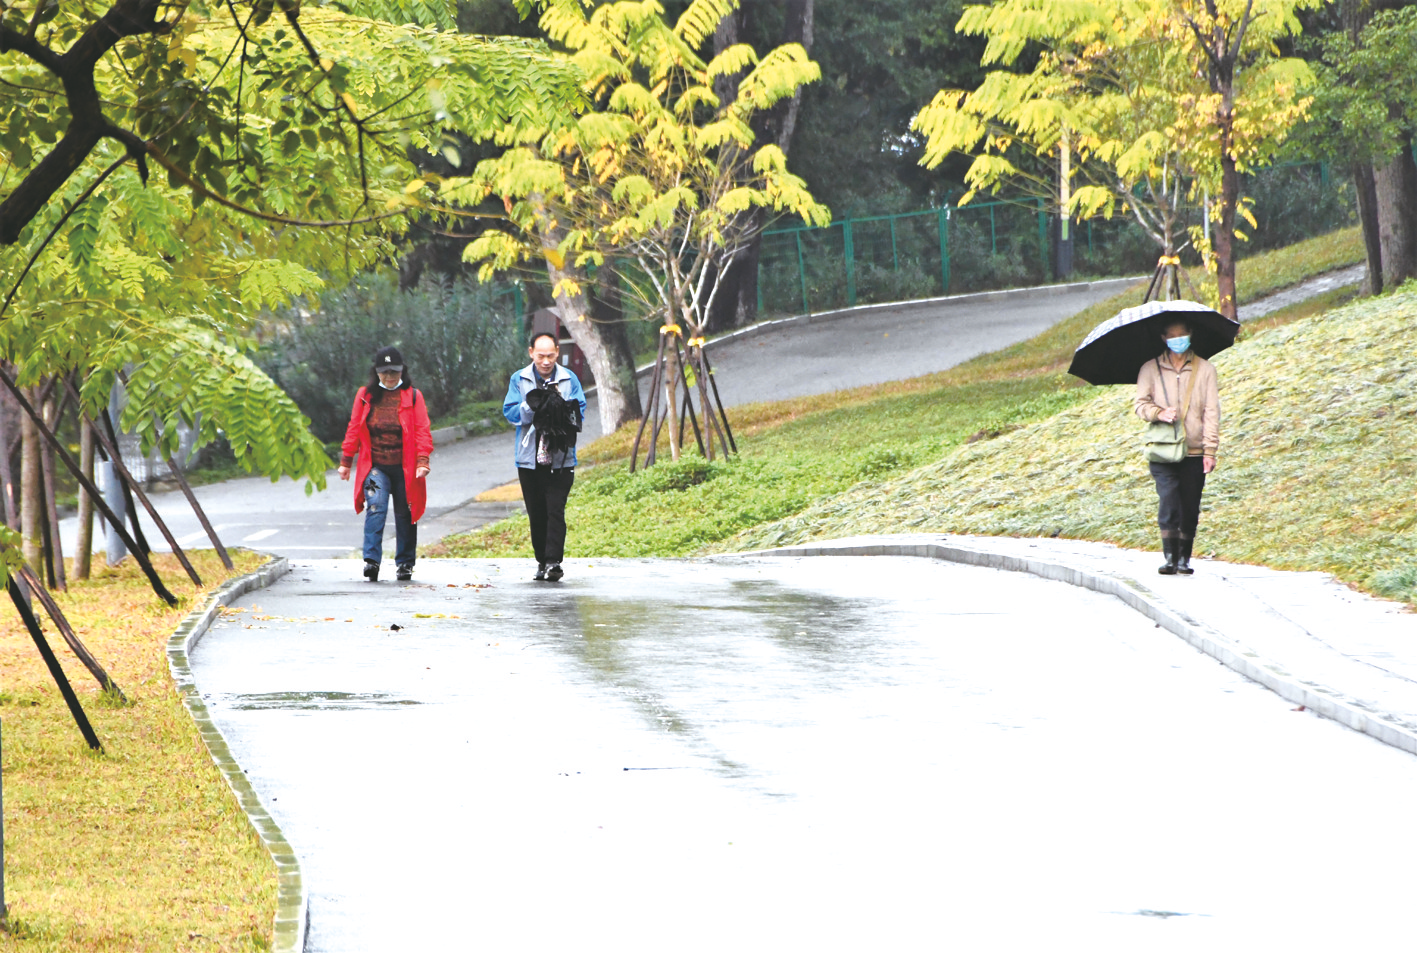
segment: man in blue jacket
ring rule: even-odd
[[[515,459],[538,569],[533,579],[540,581],[559,581],[564,575],[562,564],[566,532],[565,507],[573,482],[576,463],[575,438],[587,405],[582,385],[575,375],[559,363],[559,346],[554,335],[542,332],[534,335],[527,350],[532,363],[511,375],[503,409],[504,417],[516,426]]]

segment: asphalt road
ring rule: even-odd
[[[417,585],[363,584],[352,561],[305,562],[268,590],[243,597],[192,652],[191,664],[211,715],[300,859],[310,894],[308,950],[317,953],[402,950],[843,951],[967,950],[976,953],[1079,949],[1108,953],[1410,950],[1417,759],[1302,710],[1202,655],[1112,597],[1023,574],[892,556],[810,559],[572,560],[563,584],[532,583],[530,561],[430,561]]]
[[[1127,283],[1115,281],[996,293],[893,306],[872,306],[778,323],[709,345],[721,394],[727,406],[815,394],[918,376],[946,369],[973,357],[1027,339],[1091,303],[1113,294]],[[352,554],[359,546],[362,519],[353,513],[353,484],[340,482],[331,470],[326,491],[306,495],[303,484],[250,477],[199,488],[196,494],[225,544],[249,546],[280,555],[315,558]],[[454,442],[434,450],[427,514],[420,525],[420,544],[501,518],[511,511],[511,505],[473,503],[477,494],[515,479],[512,436],[507,433]],[[210,546],[186,500],[178,492],[154,493],[152,501],[183,547]],[[599,421],[592,396],[584,442],[600,436]],[[75,520],[69,519],[60,528],[67,553],[73,550]],[[155,549],[167,548],[145,514],[143,527]],[[393,526],[386,528],[387,547],[392,551]]]

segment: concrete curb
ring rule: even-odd
[[[276,864],[278,879],[277,907],[274,922],[272,950],[278,953],[301,953],[304,948],[307,924],[308,894],[302,876],[299,861],[280,828],[266,810],[206,709],[189,666],[189,655],[224,607],[242,595],[269,585],[291,570],[285,556],[271,559],[254,572],[231,580],[209,596],[204,605],[189,613],[168,640],[167,651],[170,670],[178,691],[210,754]]]
[[[1417,732],[1327,687],[1296,678],[1280,666],[1238,646],[1221,633],[1191,617],[1133,579],[1120,574],[1093,572],[1048,559],[1020,557],[948,543],[849,543],[834,545],[829,542],[814,546],[800,546],[733,554],[739,556],[805,557],[810,556],[906,556],[938,559],[1000,570],[1022,572],[1111,595],[1226,666],[1276,693],[1282,698],[1410,754],[1417,754]]]
[[[970,305],[1005,298],[1032,298],[1087,291],[1097,287],[1132,284],[1146,280],[1146,275],[1130,277],[989,291],[931,298],[863,305],[857,307],[805,314],[759,322],[724,334],[705,342],[704,348],[709,351],[716,346],[786,328],[831,322],[875,311]],[[636,369],[636,379],[649,375],[654,365],[650,363]],[[597,388],[593,385],[585,390],[588,398]]]

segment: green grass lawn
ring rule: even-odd
[[[938,374],[891,384],[736,409],[731,414],[741,453],[733,462],[707,463],[696,456],[631,475],[626,461],[634,432],[628,428],[584,448],[581,459],[596,465],[581,470],[568,510],[573,555],[676,555],[773,545],[807,538],[915,529],[1010,533],[1053,533],[1148,545],[1149,484],[1132,483],[1131,495],[1104,502],[1085,520],[1060,521],[1056,515],[1029,521],[1035,484],[1014,490],[1010,520],[992,521],[974,512],[964,521],[952,508],[924,507],[916,480],[968,481],[979,492],[1015,483],[1019,471],[1018,448],[1039,427],[1074,419],[1088,407],[1105,417],[1130,398],[1125,387],[1102,392],[1065,375],[1072,350],[1092,326],[1140,299],[1140,290],[1132,289],[1084,310],[1037,337]],[[1308,277],[1363,260],[1357,230],[1347,230],[1241,262],[1242,300],[1252,300]],[[429,556],[531,555],[525,518],[520,516],[430,547]],[[1250,352],[1251,345],[1297,321],[1313,321],[1354,294],[1343,290],[1284,310],[1247,327],[1231,356]],[[1055,468],[1039,460],[1032,470],[1069,474],[1058,483],[1071,487],[1091,471],[1126,466],[1135,429],[1124,412],[1112,428],[1125,435],[1115,457],[1059,458]],[[1298,559],[1266,553],[1264,538],[1247,547],[1208,536],[1201,544],[1231,557],[1314,569],[1355,565],[1355,558]],[[1225,370],[1226,455],[1244,447],[1238,400],[1246,399]],[[1229,490],[1224,477],[1217,477],[1210,500],[1216,505]],[[1092,432],[1079,430],[1079,440],[1086,444]]]

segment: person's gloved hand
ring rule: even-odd
[[[548,397],[549,391],[544,389],[535,389],[528,392],[525,396],[525,401],[530,408],[535,412],[539,411],[545,403]]]

